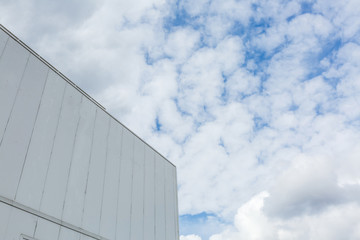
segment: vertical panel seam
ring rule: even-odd
[[[143,177],[144,175],[143,184],[143,220],[142,218],[143,226],[143,230],[142,239],[144,239],[145,231],[145,199],[146,195],[145,192],[146,194],[145,187],[146,171],[146,163],[145,165],[146,159],[146,148],[144,144],[144,168]]]
[[[96,109],[95,113],[95,117],[93,130],[92,135],[91,150],[89,160],[87,175],[85,190],[84,195],[83,206],[81,220],[81,227],[83,226],[83,222],[85,209],[86,198],[88,185],[89,175],[90,170],[90,166],[92,158],[93,149],[94,137],[95,132],[96,122],[98,115],[98,109]]]
[[[164,185],[165,191],[164,189],[165,207],[165,235],[166,239],[169,233],[168,228],[170,221],[169,217],[170,212],[168,212],[169,208],[169,200],[168,202],[169,194],[169,188],[168,184],[169,178],[169,173],[165,162],[164,164],[164,173],[165,177],[164,181]]]
[[[6,235],[7,237],[9,227],[10,219],[13,213],[14,209],[15,208],[11,207],[9,212],[6,226],[4,235],[6,239]]]
[[[6,48],[10,37],[8,35],[3,49],[0,55],[0,60],[1,60]]]
[[[156,170],[157,160],[155,152],[153,155],[154,161],[154,239],[156,240],[157,233],[156,222],[157,209],[156,205],[157,207],[156,196],[156,175],[157,177],[156,173],[158,172]]]
[[[130,194],[130,216],[129,223],[130,221],[129,233],[129,237],[128,239],[132,238],[131,237],[132,221],[131,222],[132,216],[132,215],[133,195],[133,187],[134,169],[134,164],[135,146],[135,137],[132,137],[132,155],[130,159],[131,173],[131,178],[130,187],[131,185]]]
[[[177,229],[176,224],[177,220],[176,219],[177,217],[176,210],[177,212],[176,208],[177,210],[176,203],[176,186],[177,188],[176,183],[176,169],[174,169],[173,174],[174,172],[173,179],[172,194],[174,198],[174,203],[172,204],[174,204],[173,208],[174,214],[174,236],[175,234],[174,239],[178,238],[176,233]]]
[[[146,175],[145,166],[146,168],[145,164],[146,154],[146,148],[144,144],[143,146],[143,153],[144,151],[143,158],[143,164],[142,162],[143,167],[143,171],[142,175],[143,177],[143,187],[142,191],[143,193],[142,198],[143,196],[142,207],[142,225],[142,240],[144,240],[145,224],[144,225],[145,217],[145,173]]]
[[[117,239],[118,215],[119,199],[120,187],[120,183],[121,177],[120,179],[121,171],[122,156],[123,154],[122,148],[123,140],[124,129],[125,128],[121,127],[121,134],[120,151],[119,166],[118,175],[118,179],[117,196],[116,194],[117,198],[116,213],[116,226],[115,235],[115,239]]]
[[[108,127],[106,141],[106,145],[105,150],[106,148],[105,155],[105,161],[104,174],[103,179],[102,196],[101,203],[100,218],[98,230],[98,233],[100,233],[101,224],[103,211],[104,192],[105,184],[105,179],[107,167],[108,162],[109,138],[110,128],[111,118],[109,117],[108,123]]]
[[[81,118],[81,109],[83,102],[83,96],[82,94],[80,105],[78,110],[79,114],[77,122],[77,125],[75,130],[75,134],[72,146],[70,164],[68,170],[66,183],[66,187],[64,197],[62,209],[61,216],[61,220],[63,220],[63,216],[65,207],[65,203],[68,191],[68,187],[70,176],[72,166],[73,162],[75,146],[76,141],[78,137],[78,130]]]
[[[175,183],[176,197],[175,195],[176,199],[175,198],[176,202],[176,240],[178,240],[179,236],[179,216],[178,199],[178,189],[177,174],[177,170],[175,167]]]
[[[41,209],[45,189],[46,181],[47,183],[48,174],[50,166],[53,153],[54,145],[55,145],[55,141],[57,134],[60,120],[63,108],[64,98],[65,98],[65,94],[67,87],[67,85],[65,85],[63,91],[62,97],[61,104],[58,116],[57,121],[56,127],[53,139],[51,150],[50,154],[47,168],[46,172],[45,179],[43,186],[42,193],[40,201],[38,208],[39,209]]]
[[[32,237],[34,238],[37,230],[38,225],[38,221],[39,217],[36,217],[36,221],[35,226]]]
[[[21,171],[17,186],[14,199],[15,201],[17,196],[19,186],[21,181],[24,169],[26,162],[27,157],[30,146],[32,142],[33,135],[35,126],[36,126],[36,121],[37,123],[39,111],[42,103],[44,91],[46,86],[49,74],[49,67],[46,75],[46,79],[44,82],[43,86],[40,100],[38,105],[35,120],[32,129],[29,142],[27,148],[24,160],[23,162]]]
[[[12,105],[7,122],[5,126],[4,132],[0,142],[0,146],[1,146],[7,129],[9,122],[10,118],[11,118],[14,107],[15,104],[21,87],[24,77],[25,72],[28,66],[29,59],[31,55],[29,52],[27,59],[24,69],[22,73],[20,82],[19,83],[18,88],[16,93],[15,98]]]
[[[58,232],[57,240],[61,239],[60,238],[61,229],[64,227],[60,226]]]
[[[16,200],[21,180],[22,180],[23,173],[26,162],[27,157],[30,146],[31,145],[34,131],[38,118],[39,111],[42,104],[44,91],[48,82],[49,73],[50,69],[48,68],[46,79],[43,86],[41,97],[37,110],[36,117],[34,122],[33,127],[31,134],[29,143],[28,144],[25,156],[22,167],[21,173],[18,182],[15,194],[14,200]],[[38,218],[36,220],[36,225],[33,236],[35,236],[36,230],[37,230]]]
[[[64,208],[65,207],[66,203],[66,201],[67,193],[66,193],[64,202]],[[71,168],[70,170],[68,180],[69,182],[70,180],[71,172]],[[94,119],[91,125],[92,126],[96,125],[95,124],[95,119]],[[77,142],[75,140],[74,145],[74,150],[72,151],[75,151],[75,146]],[[72,162],[74,158],[74,153],[72,156]],[[95,107],[94,114],[95,112],[94,116],[96,113],[96,109]],[[80,120],[78,121],[81,121],[81,112],[80,115]],[[93,133],[90,129],[91,133],[92,135]],[[65,212],[65,208],[64,209],[64,213]],[[91,149],[90,150],[91,152]],[[82,212],[81,213],[82,215]],[[62,217],[63,219],[63,216]],[[80,220],[81,222],[81,219]]]
[[[167,232],[167,220],[166,222],[167,216],[167,209],[166,192],[166,166],[164,161],[163,163],[163,176],[164,176],[163,180],[164,194],[163,193],[164,201],[164,221],[165,219],[164,230],[165,238],[166,240]]]
[[[143,216],[142,220],[143,228],[142,239],[144,239],[145,231],[145,196],[146,198],[145,191],[145,187],[146,171],[146,163],[145,165],[146,159],[146,149],[144,146],[144,168],[143,177],[144,175],[143,184],[143,204],[142,202],[143,206]]]

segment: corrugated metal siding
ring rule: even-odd
[[[176,172],[175,167],[85,95],[60,75],[50,66],[6,32],[0,30],[0,191],[0,239],[16,239],[22,234],[42,240],[51,239],[122,239],[167,240],[178,239],[177,199]]]

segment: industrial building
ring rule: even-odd
[[[179,240],[178,221],[176,167],[108,113],[103,107],[1,25],[0,30],[0,240],[22,239],[31,240],[83,240],[87,239],[112,240]]]

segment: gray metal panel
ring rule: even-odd
[[[179,240],[179,220],[178,203],[178,193],[177,176],[177,172],[176,167],[173,168],[174,176],[174,186],[175,204],[174,208],[175,214],[175,239],[178,240]]]
[[[0,239],[5,239],[6,231],[10,215],[12,210],[10,206],[5,204],[1,202],[0,203]]]
[[[14,239],[19,239],[20,235],[24,234],[28,236],[33,236],[35,227],[36,225],[37,217],[36,217],[21,210],[14,208],[13,208],[11,212],[11,216],[10,216],[7,229],[5,238],[3,238],[7,240]]]
[[[28,58],[30,55],[27,51],[16,42],[10,38],[5,48],[2,56],[0,60],[0,113],[0,142],[3,137],[4,132],[11,113],[12,109],[16,96],[26,65]]]
[[[37,224],[35,230],[34,238],[36,239],[43,240],[47,240],[58,239],[58,238],[60,227],[59,225],[43,219],[42,218],[38,218]]]
[[[101,212],[103,189],[104,178],[107,149],[107,142],[109,131],[110,123],[110,119],[109,115],[99,109],[97,111],[95,125],[93,141],[87,184],[85,200],[84,211],[82,226],[85,229],[89,231],[97,234],[99,233]]]
[[[75,226],[66,222],[62,221],[59,219],[55,218],[37,210],[28,207],[18,203],[14,201],[1,196],[0,197],[0,203],[4,203],[15,208],[23,211],[34,216],[47,220],[56,224],[60,226],[66,227],[67,229],[71,229],[71,230],[91,237],[95,239],[102,240],[107,240],[107,239],[80,228],[79,226]]]
[[[126,239],[130,239],[130,227],[131,205],[131,194],[132,178],[133,160],[133,156],[134,136],[131,132],[126,129],[124,129],[123,133],[122,150],[120,178],[118,208],[117,232],[116,239],[121,240]]]
[[[45,88],[38,115],[35,125],[26,160],[16,196],[16,201],[35,209],[39,209],[48,166],[55,134],[57,126],[63,97],[65,89],[65,82],[55,72],[50,71]]]
[[[92,239],[76,232],[80,232],[98,238],[98,237],[75,226],[82,226],[86,230],[103,235],[111,239],[133,239],[160,240],[178,238],[178,222],[176,186],[176,170],[166,160],[133,134],[118,123],[83,96],[81,92],[61,79],[51,70],[46,86],[43,78],[35,77],[36,69],[48,69],[45,61],[33,69],[32,64],[40,61],[33,55],[27,61],[28,52],[10,38],[4,49],[2,33],[0,30],[0,113],[0,194],[13,199],[13,192],[7,195],[2,193],[1,188],[2,176],[8,182],[17,187],[16,200],[23,204],[48,214],[51,220],[67,227],[62,229],[51,227],[52,223],[39,219],[37,234],[50,237],[53,231],[61,232],[60,239]],[[31,219],[38,219],[34,215],[26,214],[33,217],[19,220],[20,225],[16,230],[16,224],[10,228],[7,236],[12,235],[11,231],[15,232],[22,231],[22,225],[33,226]],[[16,169],[15,176],[7,176],[3,167]],[[26,79],[32,70],[34,74],[31,85]],[[4,213],[0,205],[0,224],[5,218],[1,217]],[[14,157],[15,161],[8,164],[9,156]],[[45,87],[44,94],[41,100],[42,92],[40,86]],[[31,232],[25,229],[25,234],[31,236]],[[17,204],[8,199],[10,205]],[[12,143],[19,139],[18,145]],[[36,216],[45,215],[39,212]],[[95,110],[98,116],[94,117]],[[67,222],[62,222],[57,217]]]
[[[80,233],[75,232],[69,229],[62,227],[61,226],[58,240],[79,240],[80,238]]]
[[[59,124],[56,133],[48,170],[40,209],[45,213],[57,218],[61,218],[63,207],[63,202],[65,198],[66,187],[69,171],[75,137],[75,135],[79,120],[79,112],[82,96],[77,90],[69,86],[66,88],[61,110]]]
[[[80,235],[80,240],[94,240],[94,238],[84,235]]]
[[[144,186],[144,239],[149,240],[155,240],[155,153],[152,149],[145,145],[145,161],[144,165],[145,169],[144,176],[145,177]]]
[[[165,163],[162,157],[161,156],[156,154],[155,163],[155,239],[158,240],[165,240],[165,226],[166,228],[165,221],[165,182],[164,184],[165,178]]]
[[[95,121],[96,107],[91,101],[86,98],[83,98],[80,111],[80,119],[75,140],[70,172],[67,187],[66,196],[64,204],[64,210],[62,220],[68,222],[77,226],[81,226],[81,223],[84,205],[86,185],[87,178],[93,139],[94,125]]]
[[[134,155],[133,166],[132,193],[131,216],[131,232],[130,239],[135,240],[139,240],[143,239],[144,235],[143,231],[144,231],[143,223],[144,209],[144,159],[145,155],[144,151],[145,144],[139,139],[135,137],[134,144]]]
[[[167,240],[176,239],[176,221],[175,208],[176,206],[174,184],[175,175],[173,169],[174,171],[174,166],[170,164],[166,161],[164,161],[165,165],[165,207],[166,207],[165,211],[166,217],[165,216],[166,226],[165,228],[166,232],[166,238]]]
[[[0,58],[1,58],[3,51],[5,47],[7,41],[9,37],[5,32],[0,29]]]
[[[0,148],[0,192],[3,196],[14,199],[18,185],[29,144],[37,114],[48,71],[47,67],[35,57],[31,56],[29,60],[23,76],[23,79],[18,92],[11,115],[4,134]]]
[[[100,235],[101,235],[109,239],[115,239],[116,234],[117,208],[118,198],[120,166],[121,150],[122,135],[123,127],[115,121],[116,120],[111,119],[108,142],[107,157],[106,171],[105,178],[103,199],[101,219],[100,226]]]

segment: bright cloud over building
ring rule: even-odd
[[[333,1],[317,0],[296,1],[262,0],[216,0],[180,1],[168,0],[126,1],[104,0],[51,2],[39,0],[0,0],[0,22],[102,104],[112,114],[165,156],[177,166],[178,178],[181,240],[290,239],[360,239],[360,5],[358,0]]]

